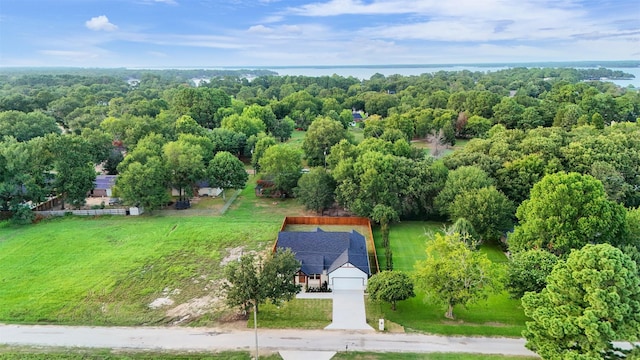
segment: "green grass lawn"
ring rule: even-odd
[[[291,137],[287,142],[287,144],[289,144],[300,149],[302,148],[302,144],[304,140],[305,134],[306,136],[306,131],[304,131],[294,130],[292,134],[291,133]]]
[[[476,354],[448,353],[386,353],[364,352],[339,352],[331,360],[414,360],[412,359],[419,360],[518,360],[539,359],[534,357],[506,356],[498,355]]]
[[[24,347],[0,346],[0,359],[9,360],[144,360],[168,360],[172,359],[183,360],[246,360],[253,359],[252,354],[248,351],[198,352],[192,352],[184,353],[169,351],[165,352],[153,351],[128,351],[104,349],[66,348],[46,348]],[[271,354],[265,355],[261,354],[259,359],[272,360],[282,359],[279,354]]]
[[[390,231],[389,238],[392,248],[394,270],[409,272],[413,271],[415,262],[425,258],[425,250],[427,238],[426,234],[436,233],[443,230],[443,223],[434,222],[404,221],[403,222],[390,225]],[[385,260],[385,253],[379,226],[373,229],[378,258],[381,265],[381,271],[384,267]]]
[[[296,200],[255,199],[252,186],[248,186],[225,216],[194,216],[178,217],[147,215],[139,217],[66,217],[46,220],[34,225],[19,227],[0,222],[0,322],[108,325],[131,325],[160,324],[174,320],[166,317],[165,309],[149,309],[148,304],[171,291],[170,297],[177,304],[206,296],[221,297],[220,288],[215,284],[223,276],[220,261],[228,254],[228,249],[243,246],[247,250],[265,250],[272,246],[285,215],[300,215],[301,207]],[[195,323],[206,326],[216,319],[217,314],[210,314]]]
[[[66,348],[47,348],[0,346],[0,359],[11,360],[148,360],[152,359],[163,360],[175,359],[180,360],[247,360],[252,359],[253,353],[249,351],[197,352],[184,353],[168,351],[164,352],[156,351],[116,351],[108,349]],[[449,353],[386,353],[349,351],[347,352],[338,352],[331,360],[460,360],[527,360],[538,359],[534,357],[477,354]],[[283,359],[278,353],[266,354],[260,353],[260,359],[269,360]]]
[[[364,129],[356,126],[357,127],[349,127],[348,129],[349,133],[353,136],[355,143],[358,144],[364,140]]]
[[[392,311],[389,305],[369,302],[367,308],[367,320],[376,327],[378,318],[383,317],[393,322],[404,326],[407,331],[422,331],[432,333],[456,335],[515,336],[521,336],[521,332],[524,328],[524,323],[527,319],[524,314],[519,301],[510,298],[506,292],[490,296],[485,300],[480,301],[467,307],[457,306],[453,309],[456,320],[447,320],[444,316],[445,306],[425,297],[424,293],[416,292],[416,297],[398,303],[396,312]],[[414,272],[414,263],[425,258],[426,243],[428,238],[425,234],[434,233],[443,229],[442,224],[433,222],[402,222],[391,226],[390,240],[393,256],[394,269],[410,273]],[[495,245],[482,245],[479,251],[483,252],[495,263],[501,264],[506,263],[507,259],[503,252]],[[377,227],[374,232],[379,259],[384,263],[384,249],[381,243],[381,236]]]
[[[311,329],[322,329],[332,323],[332,300],[328,299],[294,299],[288,302],[284,303],[277,306],[269,303],[260,306],[258,316],[258,326],[261,328],[288,328]],[[253,314],[251,314],[248,323],[248,327],[253,327]]]

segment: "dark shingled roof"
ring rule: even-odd
[[[355,231],[350,232],[326,232],[317,227],[316,231],[310,232],[280,232],[278,236],[277,248],[289,248],[295,253],[296,257],[301,263],[301,271],[307,275],[316,274],[320,274],[325,270],[329,273],[342,266],[347,263],[350,263],[370,276],[369,261],[366,246],[366,241],[364,236]]]
[[[95,180],[94,181],[94,188],[97,189],[108,189],[112,188],[115,183],[117,176],[118,175],[97,175]]]

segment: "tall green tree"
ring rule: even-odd
[[[336,192],[336,197],[339,203],[360,216],[371,217],[374,208],[378,205],[386,205],[401,215],[409,213],[413,210],[413,203],[406,201],[411,195],[409,184],[416,171],[414,161],[406,158],[383,153],[376,151],[366,151],[355,160],[346,159],[338,164],[332,173],[338,184]]]
[[[372,300],[377,301],[383,301],[391,304],[391,309],[395,312],[397,302],[405,300],[410,298],[415,297],[413,281],[407,274],[397,271],[383,271],[374,275],[368,280],[367,287],[367,292]]]
[[[241,116],[245,117],[250,118],[260,119],[264,124],[267,132],[273,134],[276,124],[276,117],[272,110],[270,106],[262,106],[254,104],[243,109]]]
[[[530,249],[544,249],[559,255],[568,254],[571,249],[578,249],[589,243],[610,243],[618,246],[624,239],[626,209],[620,205],[608,200],[601,182],[589,175],[583,175],[576,173],[554,173],[546,176],[532,188],[530,198],[526,200],[518,207],[517,214],[519,223],[514,232],[509,238],[509,245],[515,252]]]
[[[310,172],[302,175],[298,181],[298,185],[295,191],[296,196],[302,203],[306,209],[316,211],[317,213],[321,213],[326,209],[331,207],[335,200],[335,181],[329,173],[325,169],[317,167],[310,170]]]
[[[255,142],[254,146],[250,149],[251,157],[251,164],[255,171],[260,171],[260,160],[268,148],[277,144],[276,139],[270,136],[263,134],[257,136]]]
[[[0,143],[0,209],[5,210],[17,209],[18,206],[29,202],[40,203],[52,192],[50,181],[53,164],[53,156],[47,149],[47,142],[42,138],[35,138],[25,142],[19,142],[14,138],[6,137]]]
[[[301,176],[301,172],[302,168],[301,163],[302,160],[300,151],[288,145],[280,144],[269,147],[259,161],[261,172],[265,174],[273,180],[275,189],[285,194],[292,194]]]
[[[434,239],[428,241],[426,249],[426,259],[415,263],[416,271],[415,275],[417,288],[421,290],[434,299],[446,305],[447,309],[445,316],[450,319],[454,318],[453,310],[456,305],[466,305],[472,302],[485,298],[491,293],[499,290],[500,280],[496,270],[492,265],[486,254],[470,250],[466,244],[461,240],[459,234],[452,234],[446,235],[436,234]]]
[[[508,266],[506,287],[513,298],[520,298],[527,292],[539,292],[547,286],[547,278],[551,273],[554,267],[558,261],[558,257],[548,251],[537,249],[517,253],[512,256]]]
[[[310,166],[322,166],[326,164],[326,157],[329,153],[332,147],[343,139],[348,139],[348,132],[340,122],[326,118],[318,118],[312,122],[305,136],[302,146],[307,161]]]
[[[635,263],[620,250],[608,244],[588,245],[579,250],[572,252],[566,260],[558,263],[547,279],[547,286],[539,293],[527,292],[522,299],[525,314],[533,320],[526,323],[527,329],[522,333],[527,340],[526,347],[535,352],[545,359],[591,359],[616,358],[614,341],[637,341],[640,336],[640,281]]]
[[[172,186],[180,192],[180,200],[184,200],[188,196],[193,196],[193,190],[192,185],[204,178],[205,167],[203,162],[201,146],[191,144],[186,142],[177,141],[165,144],[163,148],[163,154],[164,162],[169,172],[169,179]]]
[[[221,151],[227,151],[238,156],[243,154],[244,148],[247,142],[247,137],[245,134],[228,129],[222,128],[216,128],[207,133],[207,135],[213,144],[213,152],[215,153]]]
[[[243,189],[246,185],[248,179],[248,175],[242,162],[235,156],[228,152],[219,152],[214,157],[209,164],[207,170],[207,178],[208,176],[210,186],[225,189],[229,188],[234,189]]]
[[[125,204],[142,207],[146,210],[151,211],[160,208],[165,205],[171,200],[167,188],[169,183],[168,172],[162,160],[159,156],[154,156],[147,159],[144,164],[137,161],[128,164],[126,168],[122,169],[116,181],[116,187],[118,195],[122,198]]]
[[[15,138],[19,141],[26,141],[32,138],[42,136],[51,133],[56,134],[60,134],[61,132],[54,118],[39,111],[27,113],[19,111],[11,110],[0,112],[0,138],[7,136],[11,136]]]
[[[226,296],[227,304],[233,307],[239,306],[243,311],[247,312],[255,306],[257,313],[260,304],[264,304],[267,300],[277,304],[284,300],[291,300],[300,290],[300,286],[294,284],[293,279],[300,267],[300,262],[295,259],[295,255],[288,249],[284,251],[280,250],[267,256],[265,259],[261,259],[252,254],[245,254],[237,261],[231,262],[225,269],[225,274],[227,281],[223,286]]]
[[[282,142],[286,141],[291,138],[291,136],[295,128],[295,122],[288,116],[282,119],[276,119],[273,127],[270,131],[273,136]]]
[[[196,121],[197,123],[206,128],[214,128],[220,126],[215,120],[215,115],[218,109],[231,106],[231,98],[223,90],[204,87],[194,88],[186,87],[182,87],[175,92],[171,101],[171,105],[176,112],[180,115],[188,115]]]
[[[258,134],[265,131],[266,127],[264,123],[261,119],[252,117],[245,115],[233,114],[224,118],[221,123],[222,128],[232,130],[236,132],[245,134],[248,137]]]
[[[63,199],[76,208],[83,206],[86,202],[87,193],[93,189],[97,173],[92,161],[88,143],[84,139],[79,136],[73,135],[51,135],[46,138],[49,142],[49,151],[56,155],[54,157],[55,180],[54,184],[56,191],[59,195],[63,195]]]
[[[485,187],[492,186],[494,183],[493,179],[489,177],[487,173],[478,167],[472,166],[463,166],[448,172],[447,179],[442,189],[435,199],[435,205],[442,214],[450,214],[450,208],[454,201],[456,196],[464,192],[477,190]]]
[[[371,218],[376,222],[380,224],[383,239],[383,243],[385,247],[389,246],[389,226],[392,222],[399,221],[399,216],[397,211],[389,206],[382,204],[377,204],[373,209],[371,213]]]
[[[513,224],[512,220],[515,210],[513,203],[502,193],[492,186],[470,191],[465,191],[455,196],[453,203],[449,207],[450,216],[451,220],[462,218],[467,219],[483,240],[498,240],[503,232],[511,229]]]

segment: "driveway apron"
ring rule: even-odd
[[[374,329],[366,323],[366,318],[364,296],[364,290],[337,290],[332,293],[333,303],[333,314],[332,323],[324,328],[328,330],[368,330],[373,331]]]

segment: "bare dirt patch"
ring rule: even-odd
[[[237,260],[243,255],[245,246],[239,246],[241,247],[229,248],[225,249],[228,251],[228,255],[223,258],[220,263],[221,267],[225,266],[231,262]]]
[[[205,295],[207,296],[192,299],[168,310],[167,309],[166,316],[178,320],[173,323],[176,325],[200,317],[206,313],[224,306],[223,300],[219,296]]]
[[[152,309],[157,309],[166,306],[170,306],[174,304],[174,300],[171,299],[167,297],[161,297],[156,299],[147,306]]]

